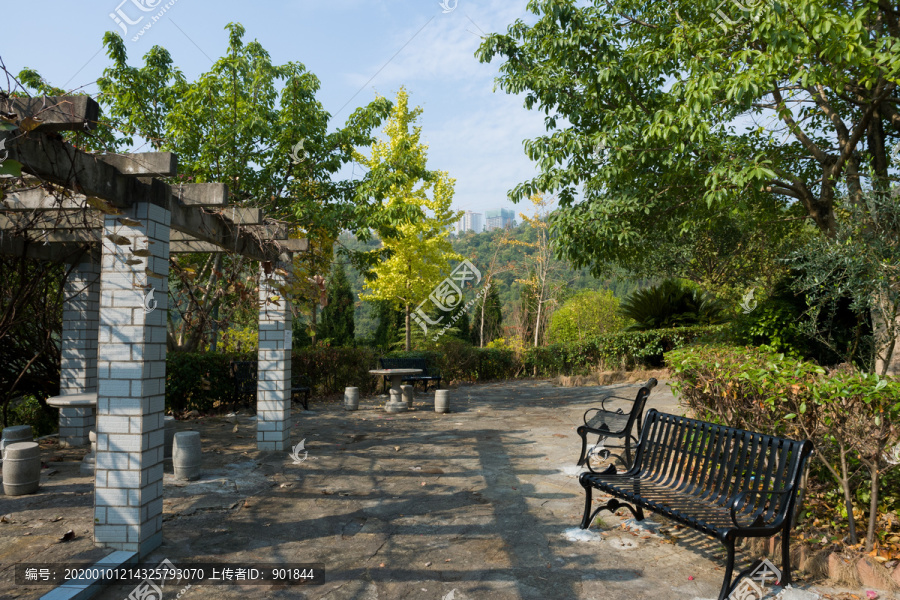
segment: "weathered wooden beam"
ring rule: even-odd
[[[99,118],[99,104],[92,98],[86,95],[45,97],[26,98],[22,97],[0,98],[0,111],[16,114],[15,120],[23,130],[41,132],[56,132],[94,129]],[[21,123],[27,119],[26,123]]]
[[[228,189],[226,184],[218,183],[197,183],[195,184],[180,184],[172,186],[174,195],[186,206],[211,207],[220,207],[228,203]]]
[[[118,169],[121,174],[134,176],[148,176],[171,177],[177,175],[177,156],[170,152],[150,152],[142,153],[106,154],[97,156],[98,159]]]

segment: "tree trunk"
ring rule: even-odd
[[[405,306],[405,349],[408,353],[411,349],[411,320],[410,305],[407,303]]]
[[[865,552],[871,552],[874,546],[878,510],[880,474],[877,464],[869,464],[870,480],[870,501],[869,516],[865,546]]]
[[[310,330],[311,332],[311,344],[314,348],[316,346],[317,330],[317,303],[313,301],[311,312],[311,318],[310,322],[311,326]]]
[[[849,543],[852,545],[858,543],[858,541],[855,524],[855,518],[853,514],[852,496],[850,486],[847,461],[846,460],[846,452],[842,444],[839,448],[841,455],[841,486],[843,490],[846,509],[848,513],[848,525]]]

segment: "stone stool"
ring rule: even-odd
[[[195,480],[200,477],[201,457],[201,445],[200,434],[197,430],[187,432],[179,432],[175,434],[173,444],[173,467],[175,478],[185,480]]]
[[[359,391],[358,387],[348,387],[345,389],[344,406],[345,410],[352,411],[358,410],[359,404]]]
[[[96,431],[92,428],[88,434],[90,445],[90,450],[84,457],[80,466],[80,473],[85,476],[93,476],[95,473],[95,466],[97,447],[97,438]]]
[[[449,390],[435,390],[435,412],[440,413],[446,413],[450,411],[449,394]]]
[[[17,442],[7,446],[5,450],[5,458],[2,469],[3,477],[3,487],[5,495],[14,496],[29,494],[38,491],[40,484],[41,461],[39,444],[35,442]]]
[[[13,426],[4,428],[0,437],[0,459],[3,459],[3,452],[5,447],[14,443],[23,442],[28,442],[33,441],[32,427],[29,425],[22,425],[18,426]]]
[[[413,408],[414,390],[413,386],[409,385],[401,385],[401,391],[402,401],[406,403],[408,408]]]

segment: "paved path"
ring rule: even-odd
[[[360,412],[346,413],[338,406],[313,402],[313,411],[295,413],[294,444],[305,438],[309,458],[296,465],[287,453],[261,453],[254,450],[254,423],[250,417],[218,418],[178,423],[179,429],[199,428],[204,440],[204,474],[200,481],[180,485],[166,473],[164,543],[147,562],[236,562],[323,563],[327,572],[325,585],[287,588],[279,585],[167,587],[165,597],[190,599],[303,598],[322,600],[465,600],[680,599],[715,598],[721,583],[722,550],[710,540],[663,523],[660,533],[623,530],[622,519],[603,514],[604,525],[584,540],[566,538],[579,524],[584,498],[574,465],[581,443],[574,431],[585,409],[594,405],[600,388],[559,388],[541,380],[461,387],[452,391],[451,414],[439,415],[432,411],[433,394],[418,397],[415,412],[388,415],[378,408],[379,399],[363,399]],[[667,386],[663,384],[651,395],[648,406],[671,412],[679,409]],[[118,586],[100,593],[100,599],[126,598],[134,586]],[[36,598],[33,588],[5,588],[11,597]],[[638,386],[611,386],[632,398]]]

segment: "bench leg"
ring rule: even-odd
[[[303,402],[304,410],[307,411],[309,410],[309,405],[310,393],[312,393],[308,391],[304,393],[304,398]]]
[[[587,444],[587,433],[586,429],[582,426],[577,429],[577,433],[582,439],[582,443],[580,456],[575,466],[582,466],[584,463],[586,458]]]
[[[790,558],[790,540],[789,529],[787,526],[782,533],[782,566],[781,579],[778,585],[787,586],[791,584],[792,580]]]
[[[583,518],[580,529],[588,529],[591,523],[592,491],[592,486],[580,480],[581,485],[585,490],[585,506]]]
[[[733,540],[729,542],[722,542],[726,546],[727,554],[727,559],[725,573],[722,587],[717,600],[726,600],[733,589],[740,580],[740,576],[736,582],[732,583],[732,576],[734,568],[735,558],[735,547]]]

